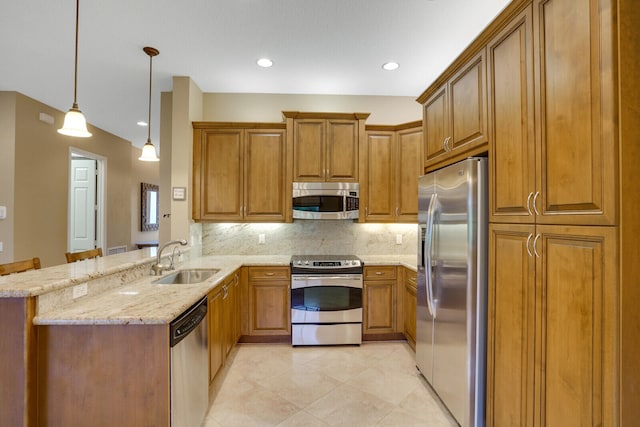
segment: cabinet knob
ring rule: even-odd
[[[384,273],[380,271],[376,271],[375,274],[378,275],[383,275]]]
[[[533,257],[533,254],[530,249],[530,242],[533,236],[533,235],[531,232],[528,236],[526,243],[526,249],[530,257]]]

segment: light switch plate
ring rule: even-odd
[[[401,245],[403,240],[403,238],[402,234],[396,234],[396,243],[397,245]]]
[[[7,214],[7,210],[6,206],[0,206],[0,219],[6,219]]]
[[[259,234],[258,238],[259,236],[258,243],[261,244],[265,244],[265,234]]]

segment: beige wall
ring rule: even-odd
[[[66,262],[63,254],[67,251],[68,174],[70,146],[106,158],[106,241],[103,249],[124,245],[131,249],[132,237],[132,210],[131,206],[132,168],[132,147],[130,142],[89,125],[93,136],[89,138],[73,138],[58,134],[56,130],[62,126],[64,113],[19,93],[9,92],[14,95],[15,127],[15,175],[9,184],[3,178],[0,191],[7,193],[5,189],[13,186],[15,193],[13,204],[13,252],[11,261],[39,256],[44,267]],[[50,125],[39,120],[40,112],[53,116],[54,124]],[[5,120],[6,103],[7,93],[2,93],[5,102],[0,102],[0,116]],[[3,148],[7,144],[4,130],[1,143]]]
[[[141,149],[132,146],[131,153],[131,164],[132,166],[131,177],[131,241],[133,244],[130,249],[137,249],[134,243],[153,241],[158,241],[158,231],[141,231],[141,183],[146,183],[160,185],[159,170],[160,167],[159,162],[145,162],[137,160],[141,153]],[[160,191],[167,191],[167,189],[160,188]]]
[[[13,262],[13,249],[14,199],[14,168],[15,146],[15,106],[16,92],[0,92],[0,206],[5,206],[7,209],[7,219],[0,219],[0,240],[3,244],[3,250],[0,254],[0,263]]]
[[[385,124],[394,125],[422,119],[421,105],[416,102],[414,97],[341,95],[307,95],[285,94],[249,94],[227,93],[205,93],[203,97],[203,121],[230,121],[283,122],[281,111],[330,112],[360,112],[371,113],[366,124]]]

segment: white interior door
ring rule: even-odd
[[[96,160],[88,159],[72,159],[71,166],[70,205],[71,208],[70,213],[70,252],[75,252],[96,248],[96,176],[97,164]]]

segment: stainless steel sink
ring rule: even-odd
[[[220,271],[220,269],[183,269],[163,277],[153,282],[155,284],[191,284],[204,282],[209,278]]]

